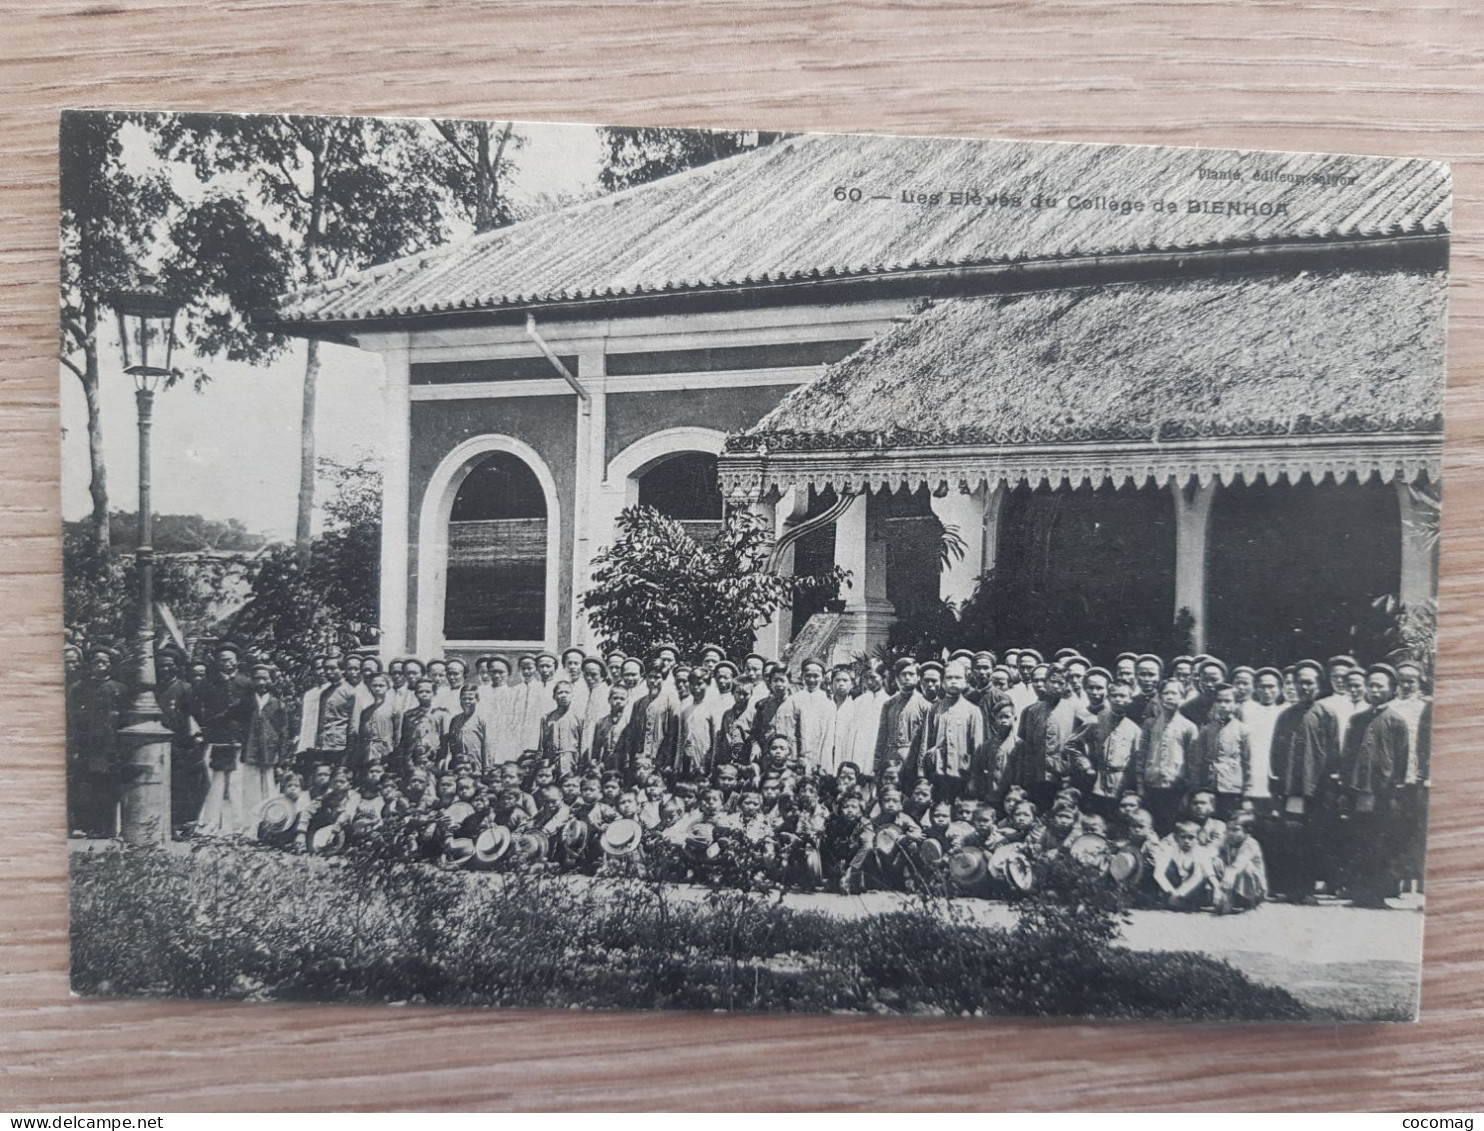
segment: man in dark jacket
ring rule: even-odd
[[[69,824],[74,836],[113,837],[116,832],[117,731],[126,702],[126,688],[113,678],[113,656],[107,649],[96,648],[89,654],[87,674],[74,685],[68,731]]]

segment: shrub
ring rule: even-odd
[[[481,876],[358,857],[303,859],[264,849],[198,846],[186,853],[120,848],[72,856],[72,982],[82,994],[644,1009],[750,1010],[1272,1019],[1304,1017],[1304,1007],[1283,990],[1256,984],[1231,967],[1195,954],[1138,954],[1109,945],[1109,921],[1117,912],[1079,904],[1077,885],[1025,905],[1015,930],[986,928],[971,921],[963,904],[925,898],[899,911],[851,920],[785,907],[759,894],[719,888],[705,893],[641,880],[590,880],[534,875]]]

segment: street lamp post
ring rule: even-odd
[[[146,278],[138,288],[113,292],[108,300],[117,312],[125,372],[135,379],[138,422],[138,539],[136,553],[141,599],[136,627],[135,678],[136,695],[119,732],[122,755],[120,770],[120,832],[125,843],[157,845],[167,843],[171,836],[170,771],[172,731],[163,724],[163,714],[156,699],[150,439],[154,393],[173,373],[170,366],[175,318],[180,305]]]

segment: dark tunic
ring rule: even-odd
[[[1386,794],[1393,784],[1401,784],[1408,761],[1410,732],[1405,720],[1386,703],[1378,707],[1368,707],[1357,712],[1351,717],[1343,745],[1339,768],[1341,784],[1357,793]]]
[[[280,700],[271,695],[260,707],[254,694],[251,700],[252,711],[246,729],[242,758],[243,764],[264,767],[273,767],[286,762],[290,756],[290,726],[288,712]]]
[[[1294,703],[1280,714],[1274,726],[1271,751],[1271,774],[1275,783],[1274,792],[1277,796],[1314,798],[1327,774],[1338,768],[1340,741],[1336,714],[1316,703]]]
[[[87,773],[102,774],[112,773],[116,752],[116,734],[120,720],[119,716],[126,704],[127,693],[123,685],[112,679],[100,680],[88,677],[75,684],[68,738],[74,766]]]
[[[193,713],[206,744],[242,744],[246,738],[248,724],[253,712],[254,702],[254,690],[250,679],[239,671],[229,678],[216,671],[196,683],[191,698]]]

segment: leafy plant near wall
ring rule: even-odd
[[[756,629],[797,594],[839,585],[846,575],[837,567],[823,574],[798,577],[780,576],[767,568],[772,542],[758,518],[743,510],[730,510],[716,536],[702,543],[691,537],[679,521],[666,517],[652,507],[638,506],[625,509],[618,518],[618,538],[593,559],[592,586],[580,598],[591,626],[602,639],[632,655],[643,655],[660,642],[669,642],[686,654],[707,643],[717,643],[736,656],[751,650]]]

